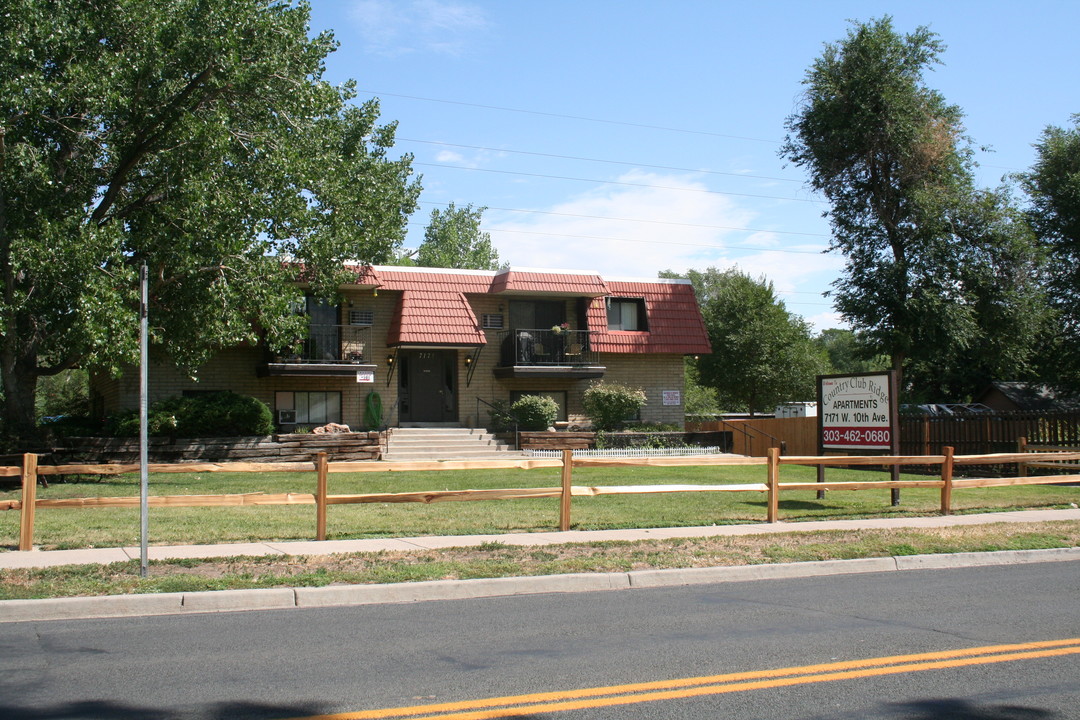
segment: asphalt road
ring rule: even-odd
[[[0,624],[0,718],[15,720],[74,718],[279,718],[362,712],[353,717],[530,718],[891,718],[982,720],[1052,720],[1080,718],[1080,563],[1068,562],[747,582],[647,590],[198,615]],[[417,705],[440,707],[412,712],[363,712]],[[1050,646],[1008,649],[997,646],[1050,641]],[[942,654],[897,661],[890,656]],[[856,659],[875,662],[835,666]]]

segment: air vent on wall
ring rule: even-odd
[[[349,323],[352,325],[364,325],[369,326],[374,324],[374,314],[373,310],[357,310],[349,310]]]

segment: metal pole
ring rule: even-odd
[[[148,270],[145,261],[140,270],[140,289],[141,293],[140,312],[140,563],[140,575],[144,578],[148,576],[148,306]]]

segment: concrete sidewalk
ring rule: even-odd
[[[539,546],[571,543],[750,535],[809,531],[906,528],[928,528],[999,523],[1036,523],[1057,520],[1080,520],[1080,508],[1058,510],[1034,510],[964,515],[891,518],[694,527],[501,534],[497,535],[446,536],[320,541],[262,542],[208,545],[151,546],[148,550],[149,559],[210,558],[241,556],[297,556],[386,551],[417,551],[461,547],[473,547],[488,543],[499,543],[516,546]],[[38,550],[0,552],[0,569],[36,568],[84,564],[104,564],[140,559],[139,547],[42,551]]]
[[[0,623],[247,611],[350,606],[373,604],[471,599],[553,593],[613,591],[734,582],[1043,562],[1080,561],[1080,548],[1059,549],[945,554],[761,565],[462,580],[448,580],[376,585],[353,585],[190,592],[0,601]],[[1038,523],[1056,520],[1080,520],[1080,508],[935,517],[855,520],[655,529],[566,532],[308,542],[254,543],[197,546],[158,546],[150,548],[150,558],[205,558],[242,555],[298,556],[388,550],[421,550],[475,546],[485,543],[530,546],[596,541],[747,535],[804,531],[897,528],[923,528],[1001,523]],[[0,554],[0,568],[26,568],[78,564],[102,564],[139,558],[138,547],[82,550],[9,552]]]

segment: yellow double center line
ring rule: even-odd
[[[1080,637],[1059,640],[990,646],[919,654],[894,656],[767,670],[542,693],[314,716],[305,720],[381,720],[397,718],[411,718],[417,720],[480,720],[524,714],[551,713],[578,709],[631,704],[878,676],[1080,654]]]

